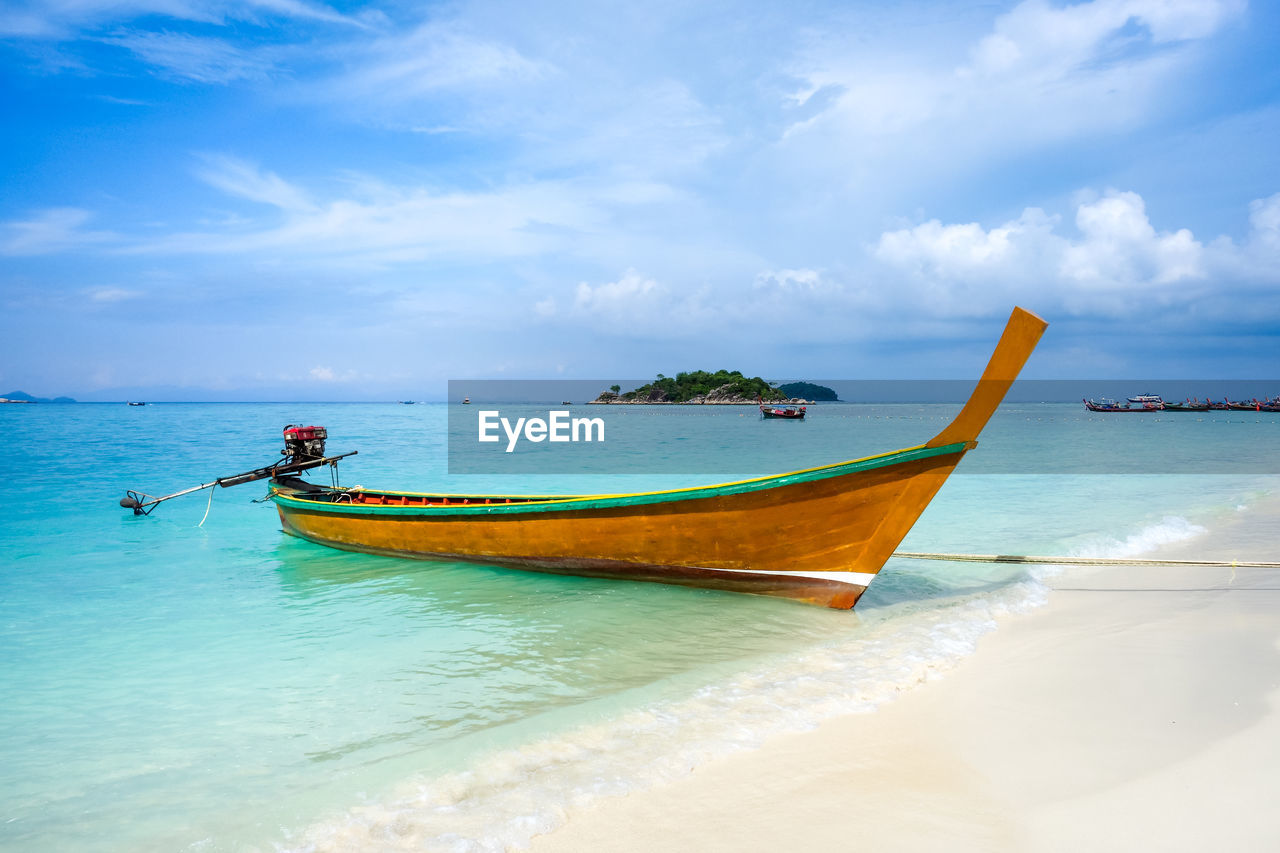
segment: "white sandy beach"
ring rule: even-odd
[[[812,732],[776,737],[758,750],[719,759],[666,786],[599,803],[569,816],[567,825],[534,841],[537,853],[678,850],[742,851],[953,850],[1280,850],[1280,570],[1197,567],[1070,568],[1047,582],[1054,590],[1046,607],[1004,619],[971,656],[938,680],[906,692],[874,712],[834,719]],[[1176,547],[1141,556],[1280,560],[1274,532],[1280,504],[1273,500]]]

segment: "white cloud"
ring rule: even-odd
[[[312,368],[308,372],[309,378],[315,381],[329,383],[340,383],[354,381],[357,377],[357,373],[353,370],[348,370],[339,372],[328,366],[317,366]]]
[[[85,294],[90,301],[98,303],[113,303],[125,301],[137,298],[143,295],[141,291],[112,287],[100,287],[87,290]]]
[[[201,83],[227,83],[242,79],[265,79],[275,67],[267,52],[241,49],[222,39],[169,32],[129,32],[102,38],[102,42],[126,49],[148,64],[172,75]]]
[[[382,37],[362,47],[356,56],[347,58],[354,69],[337,81],[326,82],[325,89],[352,98],[370,98],[382,101],[402,101],[451,90],[483,88],[515,81],[533,81],[553,71],[546,64],[530,60],[507,44],[466,34],[446,25],[430,22],[406,34]]]
[[[594,286],[584,282],[579,284],[575,293],[574,310],[579,313],[617,321],[633,320],[642,315],[648,315],[666,303],[669,297],[669,291],[652,279],[645,277],[633,269],[629,269],[619,280]]]
[[[106,23],[129,21],[154,15],[172,20],[215,25],[236,21],[259,23],[265,18],[282,18],[300,21],[305,20],[353,26],[364,26],[363,19],[344,15],[323,4],[302,2],[298,0],[13,0],[7,9],[0,13],[0,33],[30,38],[58,39],[73,38],[79,29],[90,28]]]
[[[1105,287],[1166,285],[1185,279],[1204,278],[1203,247],[1187,229],[1158,235],[1147,217],[1143,199],[1134,192],[1112,192],[1094,203],[1082,204],[1077,211],[1076,224],[1083,236],[1082,241],[1066,246],[1062,263],[1064,278]]]
[[[116,235],[106,231],[92,231],[82,228],[94,215],[89,211],[78,208],[63,207],[43,210],[32,219],[4,223],[1,227],[8,235],[6,239],[0,240],[0,254],[13,255],[41,255],[78,248],[91,244],[99,244],[116,239]]]
[[[1243,4],[1237,0],[1101,0],[1057,6],[1041,0],[1027,0],[999,17],[969,47],[965,61],[954,61],[954,42],[924,42],[916,52],[908,48],[882,54],[842,33],[821,38],[795,61],[793,103],[819,91],[840,92],[816,113],[799,115],[786,131],[781,149],[784,168],[800,169],[813,162],[859,186],[872,187],[951,176],[981,163],[997,163],[1010,152],[1025,152],[1049,144],[1130,129],[1180,105],[1179,80],[1198,56],[1194,48],[1239,15]]]
[[[280,178],[277,174],[261,170],[252,164],[233,157],[212,155],[205,158],[208,167],[199,171],[199,176],[208,183],[230,195],[279,208],[286,211],[312,211],[314,207],[304,191]]]
[[[606,323],[609,334],[663,338],[678,336],[692,328],[701,328],[710,316],[706,307],[707,288],[679,289],[669,286],[630,268],[617,280],[594,285],[582,281],[576,287],[572,304],[565,318],[595,328]]]
[[[210,157],[199,175],[211,185],[231,195],[275,208],[270,222],[243,222],[227,229],[173,234],[159,239],[139,241],[129,251],[149,254],[258,253],[277,259],[288,257],[292,262],[330,265],[336,260],[347,260],[362,267],[404,264],[444,255],[483,259],[534,255],[573,248],[583,243],[583,235],[598,229],[606,218],[595,198],[607,190],[551,181],[520,184],[488,190],[439,192],[420,186],[394,187],[372,179],[355,177],[344,183],[345,192],[318,199],[295,183],[234,158]]]
[[[1268,255],[1267,261],[1273,264],[1280,259],[1280,192],[1267,198],[1255,200],[1250,204],[1250,219],[1251,229],[1249,244],[1257,254]]]
[[[767,290],[771,289],[786,293],[808,292],[813,293],[839,289],[839,284],[826,279],[819,270],[803,268],[801,269],[780,269],[763,271],[756,276],[754,287],[758,290]]]
[[[1244,3],[1233,0],[1103,0],[1058,6],[1039,0],[1027,0],[997,19],[991,32],[971,50],[971,64],[958,70],[961,75],[1031,75],[1042,79],[1060,77],[1077,72],[1084,62],[1114,60],[1114,54],[1125,47],[1148,40],[1155,45],[1203,38],[1213,34],[1231,17],[1239,13]]]
[[[1242,246],[1222,237],[1206,246],[1187,229],[1157,231],[1148,217],[1143,199],[1137,193],[1112,191],[1078,205],[1075,218],[1077,235],[1061,233],[1058,220],[1030,207],[1017,219],[989,229],[977,223],[944,224],[934,219],[914,227],[882,233],[872,253],[890,276],[904,286],[906,296],[932,312],[981,313],[1031,294],[1074,313],[1111,315],[1166,306],[1186,307],[1210,294],[1220,300],[1242,286],[1244,273],[1269,275],[1270,283],[1280,286],[1280,240],[1280,194],[1251,204],[1251,233]]]

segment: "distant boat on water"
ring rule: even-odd
[[[1083,399],[1086,409],[1092,412],[1113,413],[1159,412],[1165,408],[1163,402],[1147,402],[1137,406],[1132,406],[1128,403],[1120,404],[1113,400],[1106,398],[1101,398],[1097,400]]]
[[[143,406],[147,405],[146,402],[140,401],[127,401],[127,406]]]
[[[778,406],[763,403],[759,403],[759,411],[763,418],[768,419],[781,419],[800,420],[804,419],[806,415],[807,407],[803,406],[786,405]]]
[[[415,401],[409,400],[405,400],[403,401],[399,401],[400,404],[410,405],[415,404]]]
[[[1128,398],[1128,403],[1139,403],[1143,404],[1152,403],[1162,403],[1163,401],[1160,395],[1150,394],[1144,394]]]
[[[471,402],[469,398],[470,397],[464,397],[463,401],[461,402],[464,404],[470,404]]]

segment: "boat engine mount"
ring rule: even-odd
[[[225,477],[171,494],[158,497],[134,490],[128,490],[119,503],[122,507],[131,509],[135,515],[148,515],[160,503],[180,496],[215,487],[227,487],[264,479],[290,475],[327,465],[333,471],[333,486],[337,487],[336,465],[342,459],[356,455],[356,450],[330,457],[325,456],[326,428],[322,426],[289,424],[283,429],[284,447],[280,452],[284,459],[257,469]]]
[[[283,429],[283,434],[285,446],[280,453],[295,462],[300,462],[309,459],[319,459],[325,457],[325,442],[327,438],[327,429],[322,426],[308,426],[289,424]]]

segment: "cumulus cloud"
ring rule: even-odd
[[[1204,248],[1186,228],[1170,233],[1158,234],[1147,217],[1143,200],[1135,192],[1113,192],[1093,203],[1079,205],[1075,221],[1083,239],[1066,246],[1061,263],[1062,277],[1087,285],[1095,285],[1105,288],[1128,287],[1151,287],[1204,277]]]
[[[337,383],[350,382],[358,378],[357,372],[353,370],[348,370],[339,372],[328,366],[317,366],[312,368],[308,372],[308,377],[314,381],[328,383]]]
[[[1280,286],[1280,194],[1251,203],[1250,232],[1241,245],[1224,237],[1205,244],[1187,229],[1160,231],[1152,225],[1143,200],[1137,193],[1109,190],[1100,197],[1079,203],[1074,220],[1076,233],[1067,233],[1058,219],[1037,208],[1027,208],[1019,218],[988,229],[977,223],[944,224],[935,220],[881,234],[871,252],[886,274],[902,282],[922,305],[942,312],[982,313],[1032,292],[1075,313],[1122,314],[1138,309],[1188,305],[1209,294],[1222,297],[1250,277],[1267,279]]]
[[[669,291],[654,280],[643,276],[632,268],[616,281],[593,286],[585,282],[579,284],[575,293],[574,309],[576,313],[592,315],[611,320],[622,321],[651,313],[669,299]]]
[[[630,267],[617,280],[596,284],[581,281],[574,290],[572,304],[560,318],[567,322],[585,323],[593,326],[608,323],[611,333],[636,334],[660,338],[678,335],[704,322],[708,316],[704,302],[707,293],[704,288],[683,289],[670,286],[644,274]]]
[[[823,276],[821,271],[812,269],[803,268],[799,269],[782,269],[761,271],[756,277],[754,287],[758,290],[773,290],[784,293],[816,293],[841,289],[840,285]]]

